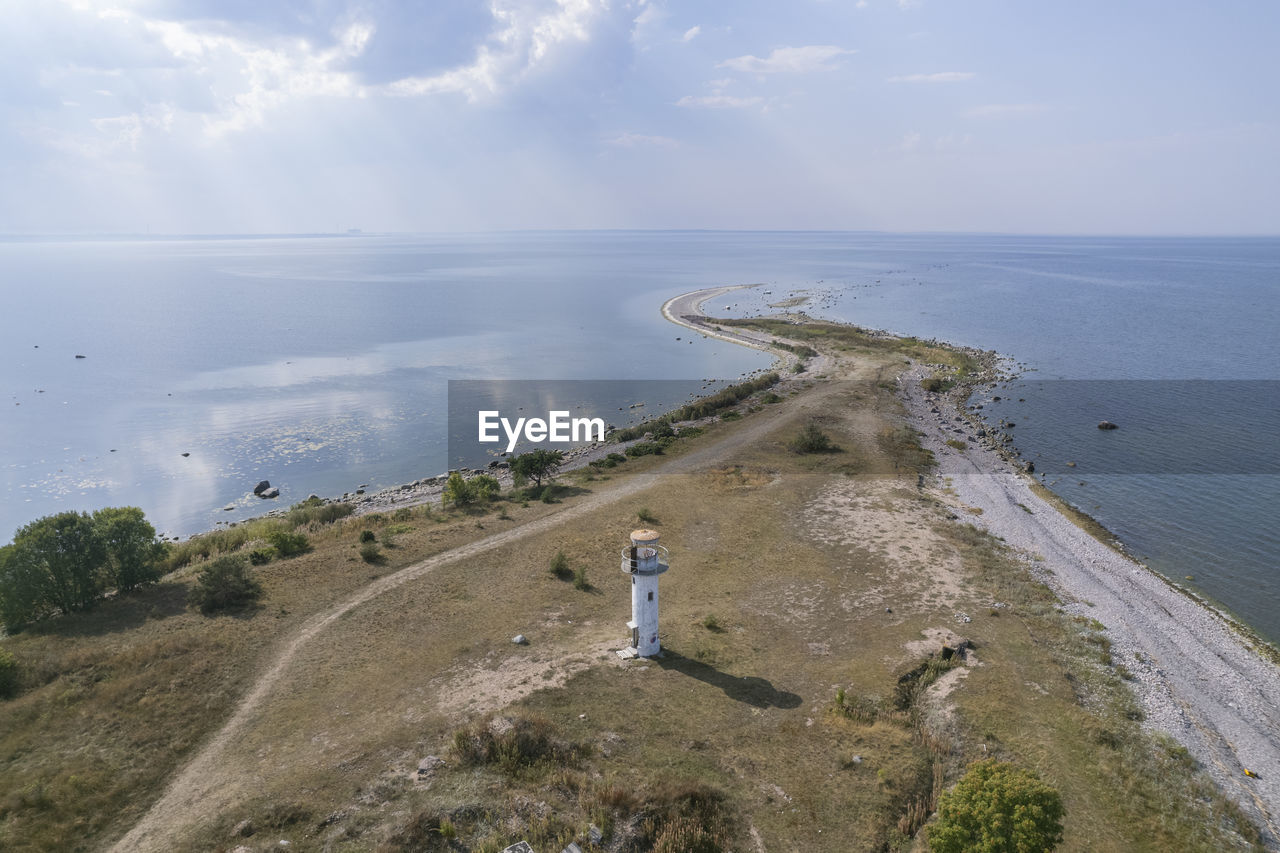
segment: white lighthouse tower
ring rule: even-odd
[[[668,550],[659,544],[659,533],[649,529],[639,529],[630,534],[630,546],[622,550],[622,571],[631,576],[632,619],[626,624],[632,634],[629,647],[619,652],[622,657],[653,657],[659,653],[659,576],[669,569]]]

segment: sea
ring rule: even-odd
[[[617,426],[655,414],[658,402],[631,409],[631,382],[678,381],[693,390],[761,371],[771,364],[769,355],[690,333],[663,320],[658,309],[667,298],[702,287],[755,283],[708,306],[718,316],[747,316],[776,311],[770,304],[799,295],[809,315],[996,351],[1018,370],[1018,378],[975,397],[992,424],[1002,422],[1044,483],[1103,523],[1152,568],[1227,608],[1275,643],[1280,635],[1280,238],[1145,238],[794,232],[611,231],[428,235],[340,235],[172,238],[0,237],[0,541],[37,517],[65,510],[136,504],[165,536],[182,537],[264,512],[271,505],[251,494],[263,478],[282,489],[278,503],[390,487],[443,472],[452,465],[446,431],[450,380],[589,380]]]

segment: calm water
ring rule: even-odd
[[[1019,445],[1063,495],[1098,517],[1163,572],[1193,581],[1274,638],[1280,638],[1280,547],[1273,520],[1280,501],[1275,419],[1280,362],[1280,239],[1090,239],[766,233],[572,233],[473,236],[73,242],[0,241],[0,390],[5,398],[0,424],[0,532],[60,509],[136,503],[167,533],[186,534],[263,510],[246,492],[262,477],[282,486],[284,500],[392,485],[445,470],[445,390],[448,379],[694,379],[736,376],[768,365],[765,355],[680,333],[657,314],[663,299],[696,287],[766,281],[774,294],[732,297],[733,315],[751,313],[797,289],[813,294],[808,311],[873,327],[955,341],[1011,354],[1031,368],[998,413],[1018,424]],[[1094,427],[1103,416],[1123,425],[1105,436]]]

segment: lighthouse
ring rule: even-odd
[[[626,624],[631,634],[630,645],[618,653],[623,657],[652,657],[660,653],[659,632],[659,576],[669,569],[668,550],[659,544],[659,533],[649,529],[640,529],[630,533],[630,545],[622,550],[622,571],[631,578],[632,619]]]

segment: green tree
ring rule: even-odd
[[[460,472],[454,471],[449,474],[448,479],[442,493],[442,503],[452,503],[456,506],[464,506],[474,503],[476,499],[476,490],[462,476]]]
[[[562,452],[557,450],[539,449],[511,458],[510,467],[515,485],[522,485],[532,479],[536,487],[541,487],[543,479],[553,480],[563,462],[564,456]]]
[[[479,500],[486,501],[490,501],[497,497],[501,490],[501,486],[499,482],[495,477],[484,474],[479,474],[468,481],[468,485],[473,489],[476,496]]]
[[[155,529],[145,518],[143,511],[135,506],[100,509],[92,515],[94,531],[105,548],[107,556],[106,566],[109,583],[121,592],[127,592],[158,580],[161,575],[160,564],[166,553],[165,545],[157,539]]]
[[[106,548],[96,532],[88,513],[68,511],[31,522],[18,530],[4,566],[5,599],[32,606],[27,614],[17,613],[19,624],[41,615],[48,607],[68,613],[86,609],[95,601],[108,585]]]
[[[972,765],[954,788],[940,796],[937,821],[928,831],[930,849],[936,853],[1040,853],[1051,850],[1062,840],[1062,819],[1064,811],[1059,793],[1039,779],[1036,774],[1007,763],[988,759]]]
[[[242,556],[227,555],[207,563],[197,576],[197,583],[190,593],[189,602],[206,614],[244,606],[258,599],[262,594],[262,588],[253,571]]]

